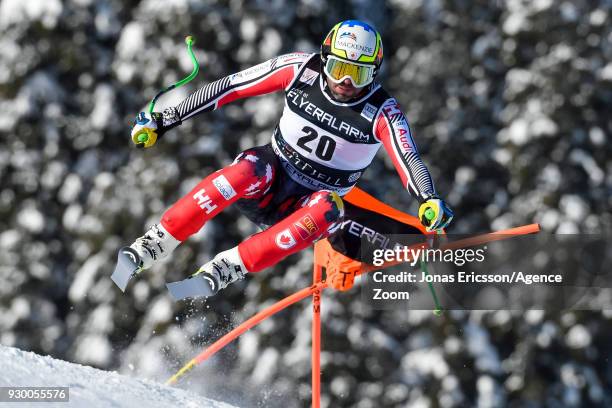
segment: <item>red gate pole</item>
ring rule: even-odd
[[[321,377],[320,362],[321,336],[320,316],[321,306],[321,289],[317,288],[313,293],[313,309],[312,326],[311,365],[312,387],[312,408],[320,408],[320,375]],[[322,280],[322,266],[315,261],[313,271],[313,286],[316,286]]]
[[[312,295],[316,290],[320,291],[326,287],[326,283],[322,282],[294,293],[259,312],[226,334],[204,350],[186,364],[169,379],[166,381],[166,385],[176,384],[178,380],[198,365],[212,356],[245,332],[258,324],[262,321],[293,304]]]
[[[270,316],[307,297],[318,293],[318,299],[313,299],[318,306],[317,320],[320,324],[320,298],[322,291],[329,286],[326,281],[320,281],[285,298],[266,308],[238,326],[211,345],[190,361],[166,381],[166,385],[173,385],[183,376],[199,364],[206,360],[242,334]],[[514,236],[536,233],[540,231],[540,226],[536,224],[531,224],[500,231],[478,235],[441,245],[440,250],[464,248],[507,239]],[[326,257],[331,246],[327,240],[320,240],[315,245],[315,267],[321,268],[314,273],[322,276],[322,265],[328,265]],[[358,276],[373,271],[383,269],[404,262],[392,261],[378,267],[371,265],[366,265],[355,274]],[[320,352],[320,326],[319,327],[317,345],[317,388],[320,392],[320,368],[319,362]],[[320,393],[315,398],[313,393],[313,406],[320,407],[314,403],[320,404]],[[414,249],[421,247],[425,244],[421,243],[408,247]],[[313,373],[313,391],[315,376]],[[313,340],[313,356],[315,345]]]

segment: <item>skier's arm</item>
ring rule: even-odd
[[[145,129],[150,136],[144,147],[150,147],[155,144],[156,140],[167,131],[181,124],[183,120],[188,119],[200,113],[214,110],[228,103],[241,98],[260,95],[286,89],[292,82],[297,74],[302,63],[308,60],[312,54],[300,53],[292,53],[277,57],[245,70],[220,79],[204,86],[193,93],[178,105],[174,107],[170,107],[161,112],[155,112],[151,114],[142,111],[138,116],[132,129],[132,139],[135,144],[139,143],[138,136]]]
[[[446,227],[454,215],[446,204],[438,197],[429,171],[422,160],[414,143],[408,123],[404,115],[394,99],[390,97],[379,111],[374,122],[373,128],[375,137],[382,143],[391,158],[404,186],[420,202],[419,217],[425,226],[432,230]],[[433,210],[434,220],[423,219],[424,214],[428,209]]]
[[[427,168],[421,159],[411,134],[407,120],[394,99],[389,99],[379,111],[374,124],[374,135],[380,141],[391,158],[405,188],[420,202],[436,194],[432,179]]]
[[[202,112],[214,110],[226,104],[238,99],[265,94],[286,89],[292,81],[297,73],[301,64],[309,58],[311,54],[301,53],[294,53],[280,56],[240,72],[228,76],[208,84],[194,92],[176,107],[177,119],[181,121],[188,119]]]

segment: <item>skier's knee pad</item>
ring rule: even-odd
[[[303,205],[305,207],[324,206],[328,207],[328,211],[325,214],[326,221],[331,222],[339,221],[344,215],[344,204],[342,199],[336,192],[329,190],[322,190],[310,195]]]
[[[329,190],[322,190],[312,194],[304,204],[303,207],[317,207],[323,210],[323,216],[327,233],[323,235],[326,236],[335,230],[344,216],[344,204],[342,199],[336,192]]]
[[[342,199],[339,194],[333,191],[329,191],[329,199],[331,202],[335,212],[335,217],[336,217],[335,221],[337,221],[344,217],[344,203]]]
[[[344,213],[344,203],[337,193],[327,190],[323,190],[311,194],[305,198],[300,208],[284,219],[273,225],[266,230],[252,236],[239,245],[238,249],[246,267],[251,272],[256,272],[275,264],[285,257],[309,246],[318,239],[328,237],[331,228],[337,226]]]

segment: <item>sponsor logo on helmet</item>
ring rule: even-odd
[[[276,235],[275,242],[278,247],[282,249],[287,250],[295,246],[297,242],[293,236],[289,228],[287,228]]]
[[[382,47],[380,44],[380,36],[372,27],[367,24],[357,20],[349,20],[341,23],[337,26],[337,31],[333,38],[330,52],[335,55],[355,61],[370,63],[379,63],[382,59],[376,57]]]
[[[351,32],[343,32],[339,37],[340,39],[344,38],[348,38],[354,40],[352,41],[357,41],[357,38],[355,34]]]
[[[372,47],[366,46],[360,44],[356,44],[339,39],[339,40],[336,41],[336,47],[341,49],[348,50],[353,49],[359,51],[364,54],[371,56],[372,55],[374,51]]]

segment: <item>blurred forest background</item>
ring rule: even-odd
[[[138,237],[201,178],[227,164],[244,148],[267,143],[282,109],[283,94],[273,94],[238,102],[192,119],[145,151],[134,149],[129,136],[132,120],[162,86],[178,80],[192,69],[183,38],[193,34],[202,71],[196,81],[163,97],[157,108],[175,105],[200,85],[286,52],[317,50],[326,32],[338,21],[355,17],[372,23],[383,34],[385,61],[379,80],[398,100],[410,122],[415,140],[440,192],[457,213],[449,233],[476,233],[536,222],[553,233],[602,233],[610,231],[612,199],[612,116],[612,1],[497,0],[282,1],[116,0],[0,0],[0,343],[140,377],[164,380],[203,347],[258,310],[311,283],[311,251],[296,255],[205,302],[173,303],[163,284],[184,277],[219,251],[231,247],[257,230],[234,209],[227,210],[176,251],[172,261],[146,273],[123,294],[108,279],[119,247]],[[450,312],[438,318],[429,311],[375,311],[363,305],[357,288],[345,294],[325,293],[323,307],[323,405],[329,407],[463,407],[612,406],[612,310],[589,312]],[[307,407],[310,396],[310,302],[302,302],[245,334],[238,342],[190,374],[181,386],[243,407]],[[414,213],[416,207],[382,150],[359,186],[396,208]]]

